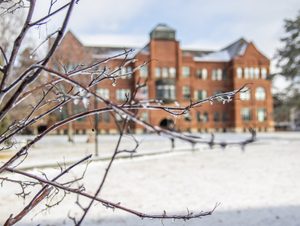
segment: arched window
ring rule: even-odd
[[[249,69],[247,66],[244,70],[244,78],[247,79],[249,78]]]
[[[240,79],[242,78],[242,68],[238,67],[240,68],[237,68],[237,78]]]
[[[249,88],[247,87],[245,87],[241,90],[240,95],[240,99],[243,100],[250,100],[251,98],[251,93]]]
[[[130,66],[128,67],[127,68],[127,73],[131,73],[127,76],[129,80],[130,79],[132,78],[132,73],[129,72],[132,72],[132,68]]]
[[[256,87],[255,96],[256,100],[265,100],[266,98],[266,93],[264,88],[262,87],[258,87],[257,89]]]
[[[262,68],[261,71],[261,75],[262,79],[266,79],[267,75],[267,69],[266,68]]]
[[[217,76],[217,72],[216,69],[212,69],[212,80],[216,80]]]
[[[167,67],[163,67],[162,72],[162,76],[163,78],[167,78],[168,76],[168,68]]]
[[[249,71],[250,79],[253,79],[254,77],[254,68],[251,67]]]
[[[222,80],[222,70],[221,69],[217,69],[217,80],[220,80],[218,81]]]
[[[208,69],[204,68],[202,70],[202,79],[205,80],[206,80],[208,75],[207,70]]]
[[[169,70],[169,73],[171,78],[175,78],[176,76],[176,69],[173,67],[172,66]]]
[[[254,75],[256,79],[259,79],[260,75],[260,71],[259,68],[255,68],[254,71]]]
[[[113,71],[117,71],[113,74],[116,76],[119,76],[120,74],[120,72],[119,67],[115,67],[115,70]]]
[[[161,69],[158,67],[156,67],[155,70],[155,77],[158,78],[161,76]]]
[[[202,70],[201,69],[197,69],[196,72],[196,78],[201,79],[202,77],[201,72]]]
[[[121,71],[121,75],[122,75],[126,74],[126,67],[122,67]],[[127,76],[123,76],[120,78],[125,79],[126,79]]]

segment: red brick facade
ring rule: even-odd
[[[138,78],[145,79],[148,75],[147,88],[144,92],[148,99],[164,99],[166,105],[174,106],[176,102],[182,106],[190,104],[190,99],[194,100],[208,97],[220,92],[227,92],[239,89],[248,83],[252,83],[250,93],[239,94],[231,102],[224,104],[220,101],[214,101],[213,105],[206,103],[200,107],[191,110],[190,114],[176,118],[175,129],[180,131],[201,132],[224,132],[228,131],[237,132],[245,131],[248,127],[252,127],[259,131],[274,131],[274,125],[272,116],[273,106],[271,91],[271,81],[266,78],[269,73],[270,60],[260,53],[253,44],[242,39],[219,51],[182,50],[179,42],[175,38],[175,31],[164,25],[159,25],[151,32],[149,44],[133,53],[130,57],[140,60],[126,67],[128,71],[148,61],[147,67],[133,73],[131,78],[118,79],[115,87],[111,85],[112,80],[106,80],[98,85],[98,92],[119,104],[123,104],[124,92],[133,92]],[[124,48],[110,47],[84,47],[72,33],[67,32],[52,63],[57,68],[56,62],[73,66],[79,63],[90,64],[122,52]],[[163,111],[140,110],[139,115],[154,125],[161,125],[174,121],[174,117]],[[99,118],[98,130],[102,133],[118,133],[115,124],[110,115],[102,114]],[[73,128],[76,134],[90,133],[94,121],[92,116],[92,120],[88,119],[74,122]],[[119,58],[110,61],[105,65],[113,70],[121,64],[123,59]],[[135,133],[143,133],[143,127],[132,123],[131,128]],[[66,128],[62,127],[59,131],[62,133]],[[98,108],[105,105],[98,103]],[[91,105],[95,102],[91,100]]]

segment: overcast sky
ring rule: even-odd
[[[248,41],[253,41],[257,48],[270,59],[274,56],[276,49],[280,47],[280,38],[284,36],[284,19],[295,19],[300,9],[300,4],[299,0],[250,0],[246,1],[240,0],[158,0],[80,0],[76,6],[72,15],[68,28],[86,45],[109,45],[143,47],[149,40],[149,33],[157,24],[162,23],[166,24],[176,30],[176,39],[180,41],[182,48],[199,49],[218,50],[225,47],[230,44],[243,37]],[[54,24],[55,20],[47,26],[50,27]],[[274,61],[271,70],[275,71]],[[41,8],[48,8],[44,4]]]

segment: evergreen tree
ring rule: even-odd
[[[290,120],[292,124],[292,128],[296,128],[300,121],[300,98],[299,100],[300,92],[300,11],[295,20],[285,20],[285,30],[288,35],[280,40],[284,43],[284,48],[278,49],[275,58],[278,58],[277,67],[281,69],[280,74],[286,77],[287,80],[291,82],[289,87],[285,91],[284,93],[281,93],[280,97],[275,98],[274,105],[274,111],[275,121],[288,121]]]
[[[299,14],[295,20],[285,20],[285,31],[287,32],[288,36],[281,39],[281,41],[285,43],[285,45],[282,49],[278,49],[277,52],[276,57],[278,60],[277,66],[282,69],[281,70],[281,74],[293,82],[294,85],[299,84],[300,80],[299,81],[300,73],[300,12],[299,10]]]

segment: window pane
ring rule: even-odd
[[[207,70],[205,67],[203,70],[202,68],[202,76],[203,80],[206,80],[208,75]]]
[[[203,122],[208,122],[208,113],[206,112],[204,112],[203,117]]]
[[[261,75],[262,79],[266,79],[267,75],[267,69],[266,68],[262,68],[261,71]]]
[[[96,92],[101,96],[107,99],[109,99],[109,89],[97,89],[97,91]]]
[[[115,70],[113,70],[117,72],[114,73],[114,76],[116,76],[120,75],[120,72],[119,67],[115,67]]]
[[[129,98],[131,93],[130,89],[117,89],[116,92],[116,100],[121,101],[125,101],[127,99],[126,96],[126,95],[130,95],[128,96]]]
[[[237,68],[237,78],[241,79],[242,77],[242,68],[238,67],[240,68]]]
[[[127,67],[127,73],[132,72],[132,68],[131,67]],[[132,73],[127,76],[129,80],[130,79],[132,78],[132,77]]]
[[[183,66],[182,69],[182,76],[185,77],[190,77],[190,67],[186,66]]]
[[[200,122],[201,121],[201,117],[200,112],[196,112],[196,118],[197,122]]]
[[[119,123],[120,122],[122,121],[122,117],[117,113],[116,114],[116,119]]]
[[[164,96],[163,94],[164,99],[169,99],[170,98],[169,93],[170,93],[169,88],[168,84],[167,86],[166,84],[164,87]]]
[[[217,71],[217,80],[220,80],[218,81],[222,80],[222,71],[223,70],[219,69]]]
[[[175,78],[176,76],[176,69],[173,67],[172,66],[169,70],[170,76],[171,78]]]
[[[262,87],[258,87],[255,92],[255,96],[256,100],[265,100],[266,98],[266,93],[264,88]]]
[[[249,71],[250,77],[250,79],[253,79],[254,77],[254,68],[251,67]]]
[[[168,76],[168,68],[164,67],[162,72],[162,76],[163,78],[167,78]]]
[[[205,90],[195,90],[194,93],[194,99],[197,100],[201,100],[207,98],[207,91]]]
[[[201,69],[197,69],[197,73],[196,77],[199,79],[203,78],[202,77],[202,72],[201,74],[202,70]]]
[[[184,99],[190,99],[191,95],[190,97],[190,87],[188,86],[183,86],[183,88],[182,89],[184,90],[182,90]]]
[[[260,122],[266,121],[266,109],[257,109],[257,120]]]
[[[155,70],[155,76],[156,78],[160,78],[161,74],[161,71],[159,67],[156,67]]]
[[[214,70],[213,68],[212,73],[212,80],[216,80],[217,74],[215,73],[217,73],[215,68]]]
[[[149,120],[148,112],[145,111],[141,113],[141,117],[144,121],[148,122]]]
[[[109,121],[110,123],[110,117],[109,112],[104,112],[104,122],[108,123]]]
[[[174,85],[171,85],[169,86],[170,90],[170,97],[173,101],[174,100],[176,99],[175,86]]]
[[[121,75],[122,75],[126,74],[126,67],[122,67],[121,71]],[[122,79],[126,79],[127,76],[122,76]]]
[[[140,77],[147,77],[148,75],[148,66],[143,66],[140,70]]]
[[[249,68],[246,67],[244,70],[244,77],[245,79],[249,79]]]
[[[224,112],[222,114],[222,121],[225,122],[227,121],[227,114],[228,113]]]
[[[259,68],[255,68],[254,73],[256,79],[259,79],[260,75],[260,73]]]
[[[219,121],[219,113],[218,112],[214,112],[214,121],[217,122]]]
[[[243,100],[250,100],[251,99],[251,95],[250,90],[248,87],[244,87],[241,91],[249,90],[245,92],[240,92],[240,99]]]
[[[251,119],[251,109],[249,108],[243,108],[242,111],[242,120],[245,121],[250,121]]]

